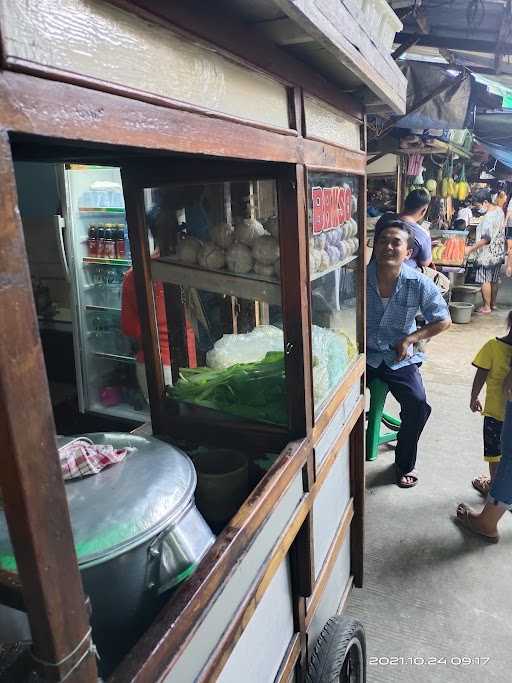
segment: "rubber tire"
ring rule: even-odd
[[[364,629],[361,623],[354,619],[342,616],[334,616],[327,621],[319,637],[310,660],[308,671],[306,678],[307,683],[340,683],[340,676],[348,653],[354,645],[360,656],[359,675],[356,679],[357,683],[366,683],[366,641]]]

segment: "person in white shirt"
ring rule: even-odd
[[[505,243],[505,216],[503,210],[498,206],[491,204],[490,190],[481,190],[475,197],[475,207],[482,216],[477,228],[475,244],[466,248],[466,255],[476,251],[476,262],[477,268],[474,282],[481,285],[481,290],[483,305],[477,312],[481,314],[489,314],[496,309],[496,302],[500,280],[501,267],[505,261],[506,248]]]
[[[467,226],[469,226],[471,221],[473,217],[473,213],[471,208],[468,202],[464,202],[461,207],[458,211],[456,215],[456,220],[460,220],[460,219],[464,220]]]

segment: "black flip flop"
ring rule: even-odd
[[[396,485],[400,488],[407,489],[415,487],[418,484],[419,478],[415,469],[407,473],[402,473],[396,470]],[[409,477],[414,480],[410,483],[404,483],[401,481],[402,477]]]

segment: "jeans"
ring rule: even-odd
[[[418,441],[425,425],[431,413],[431,408],[426,400],[426,396],[420,372],[416,364],[408,365],[394,370],[390,368],[383,362],[377,369],[367,365],[367,380],[369,384],[373,379],[378,378],[387,384],[391,393],[401,406],[400,416],[401,424],[398,434],[395,452],[395,464],[400,474],[407,474],[415,469]]]
[[[506,413],[502,431],[501,442],[501,457],[490,491],[489,499],[491,502],[498,503],[507,507],[512,508],[512,402],[508,401],[506,407]]]

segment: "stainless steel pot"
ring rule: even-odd
[[[93,637],[101,658],[99,664],[101,675],[108,675],[153,619],[165,599],[164,594],[191,575],[203,556],[214,541],[214,536],[193,503],[197,477],[192,462],[183,452],[157,439],[122,433],[83,434],[95,443],[113,444],[116,449],[131,446],[137,449],[122,462],[88,478],[66,482],[66,489],[79,565],[85,590],[91,601]],[[15,563],[3,513],[0,517],[0,568],[12,570]],[[13,640],[16,611],[0,608],[0,640]],[[59,446],[71,441],[71,437],[60,437]],[[30,637],[20,633],[18,624],[18,637]]]

